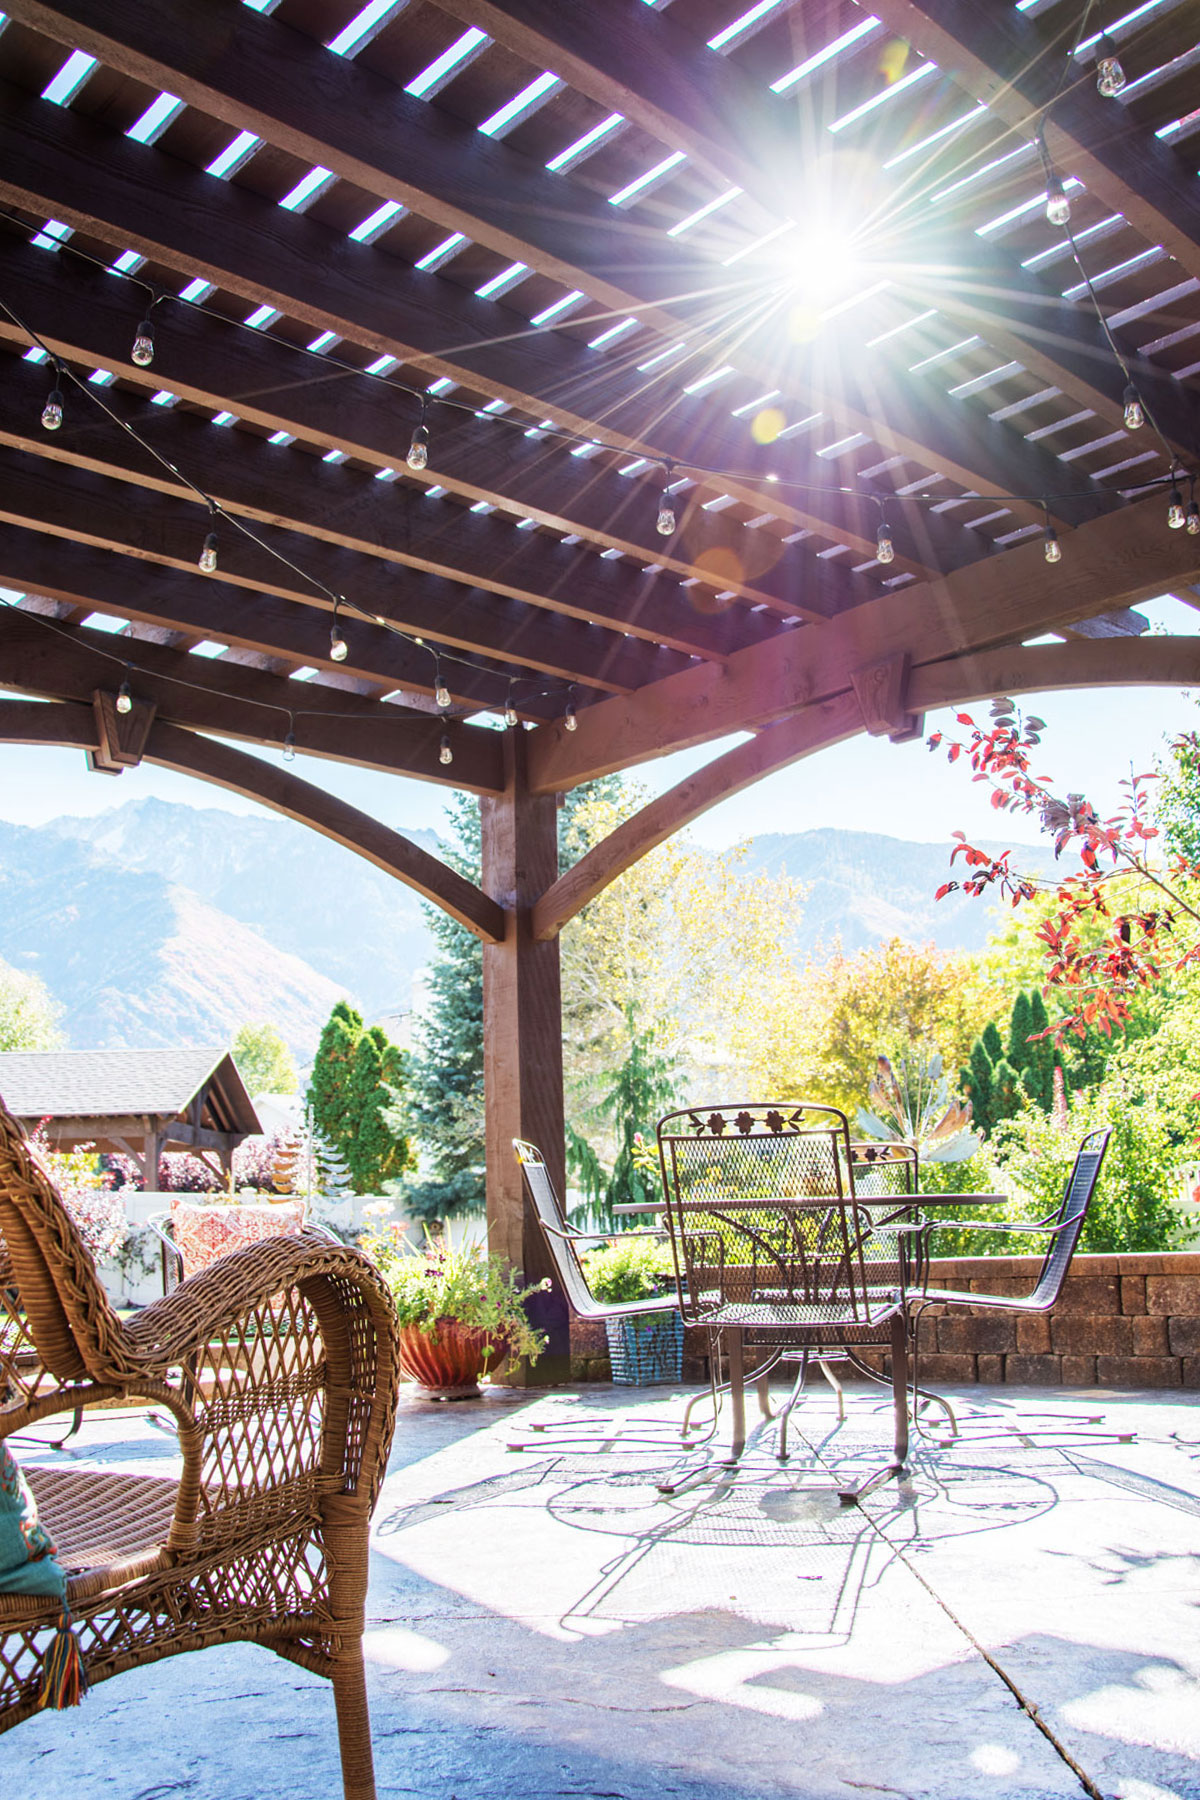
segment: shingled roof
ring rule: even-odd
[[[16,1052],[0,1053],[0,1096],[14,1116],[33,1123],[44,1118],[105,1121],[120,1118],[172,1119],[186,1114],[195,1097],[208,1087],[207,1105],[221,1115],[216,1128],[243,1134],[257,1133],[261,1127],[232,1058],[224,1048],[175,1048],[177,1049]]]

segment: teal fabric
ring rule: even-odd
[[[27,1482],[6,1444],[0,1442],[0,1594],[19,1593],[52,1595],[65,1600],[65,1573],[54,1557],[55,1547],[46,1529],[39,1523],[36,1502]]]

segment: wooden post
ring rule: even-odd
[[[537,943],[532,934],[532,906],[557,877],[557,807],[555,795],[531,796],[527,781],[525,733],[517,728],[506,733],[506,790],[501,797],[481,799],[483,890],[504,909],[506,931],[501,942],[483,944],[484,1066],[486,1121],[487,1206],[489,1245],[532,1281],[553,1274],[545,1244],[524,1196],[520,1171],[511,1146],[513,1137],[527,1138],[541,1149],[559,1194],[565,1191],[565,1157],[559,938]],[[531,1372],[522,1365],[507,1378],[514,1385],[552,1385],[570,1378],[569,1307],[556,1282],[553,1290],[530,1301],[530,1320],[549,1336],[548,1348]]]

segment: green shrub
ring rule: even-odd
[[[674,1264],[670,1245],[661,1239],[631,1237],[585,1253],[582,1262],[588,1284],[597,1299],[608,1305],[644,1299],[672,1293],[674,1282]]]

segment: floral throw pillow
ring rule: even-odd
[[[46,1528],[39,1523],[36,1502],[28,1483],[6,1444],[0,1442],[0,1594],[16,1593],[43,1594],[65,1598],[65,1575],[54,1554],[55,1547]]]

